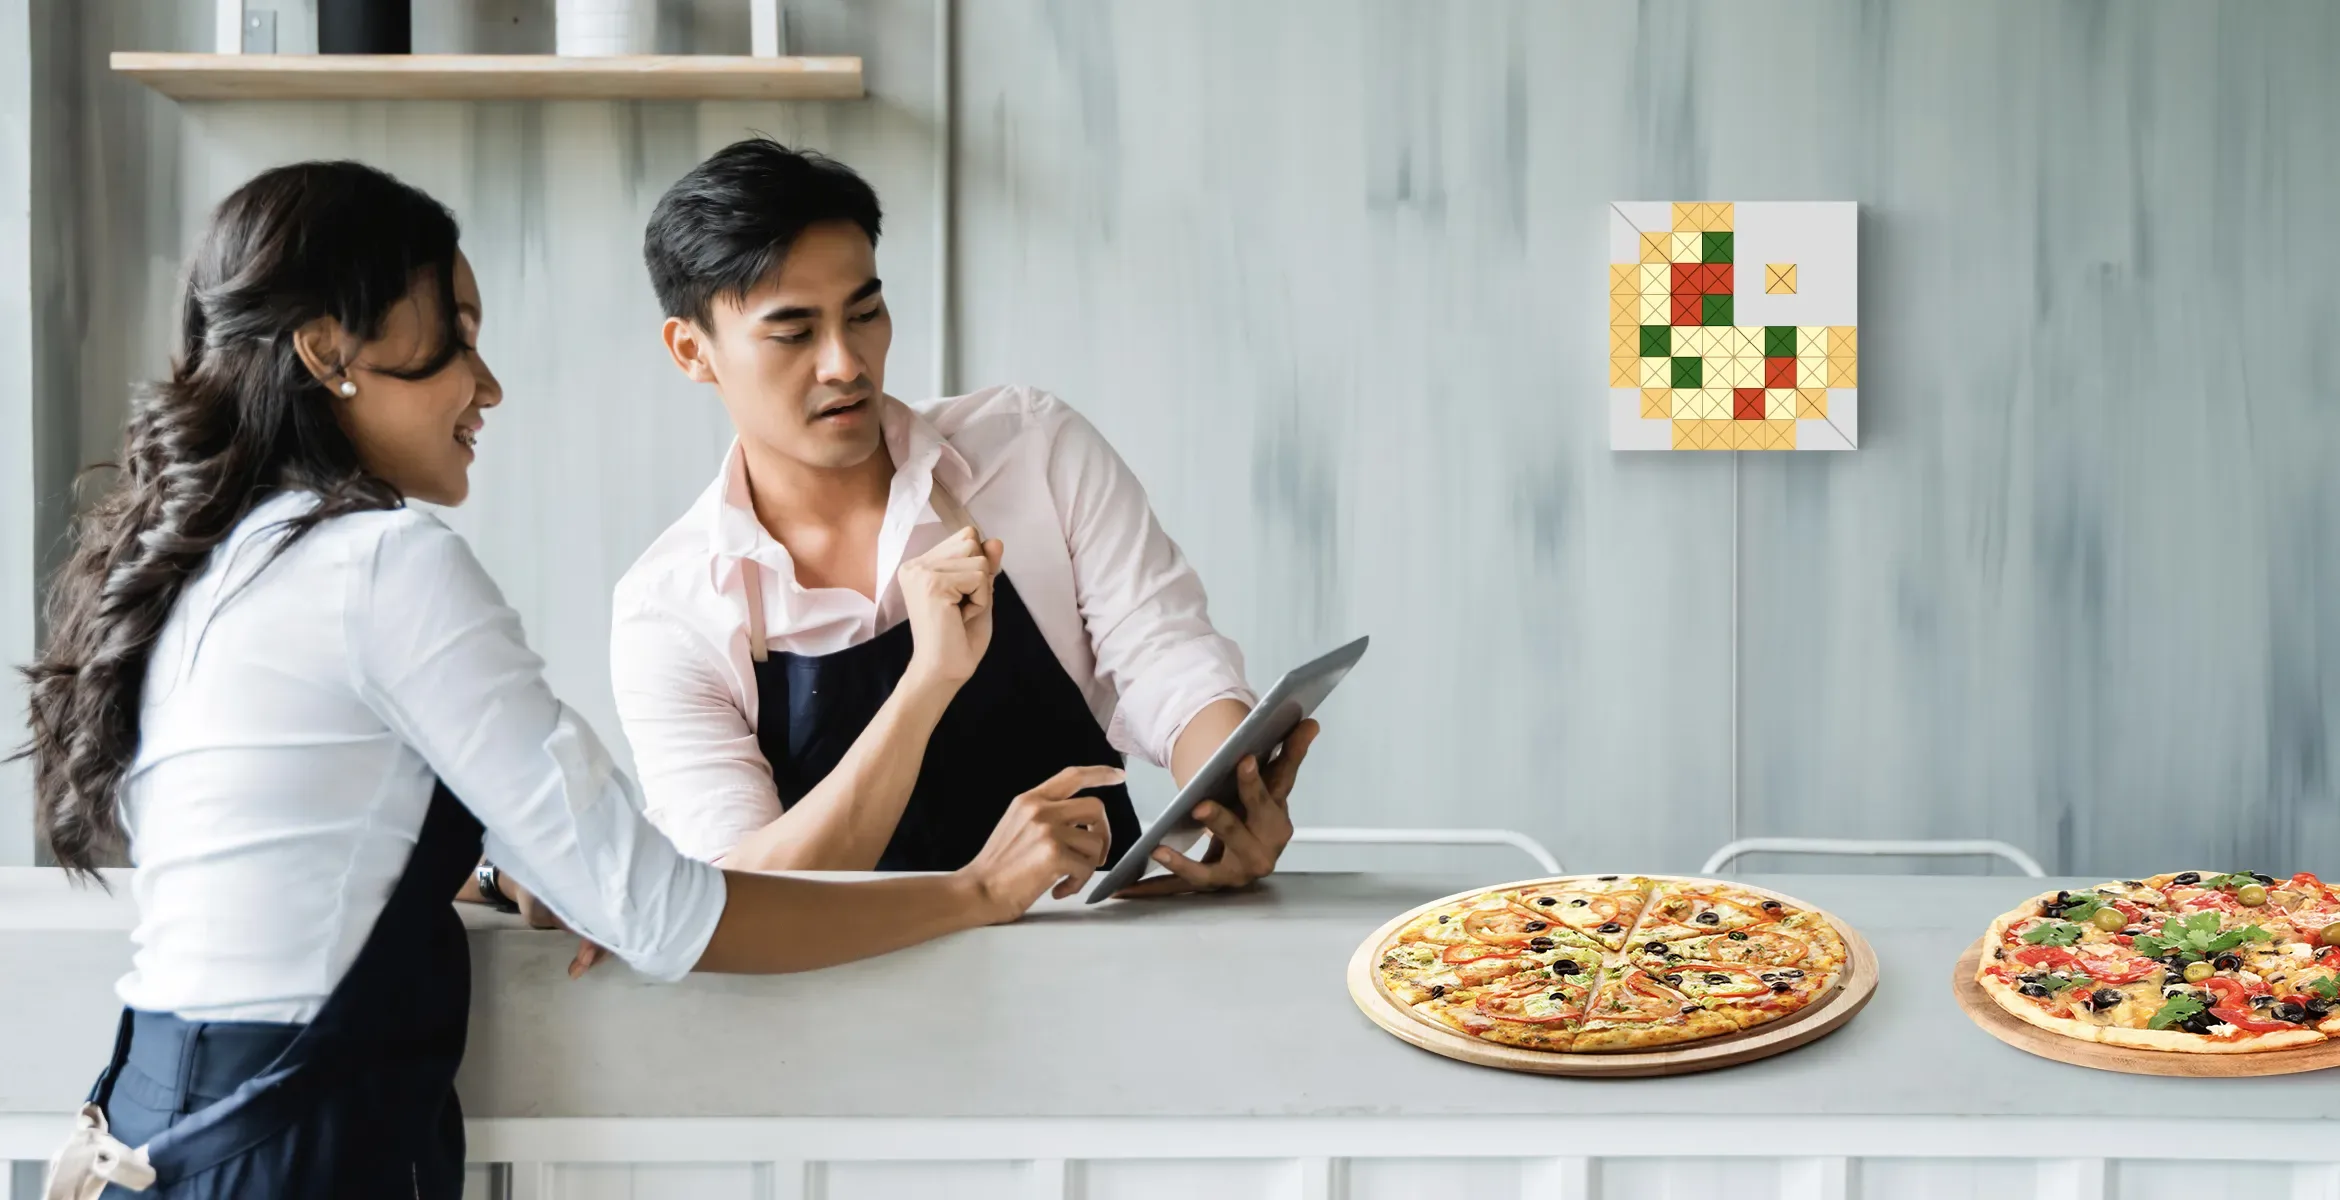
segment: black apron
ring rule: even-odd
[[[942,715],[927,745],[916,783],[876,869],[887,871],[948,871],[972,862],[1015,797],[1071,766],[1120,766],[1123,761],[1092,714],[1081,688],[1066,673],[1004,571],[994,579],[993,633],[984,657]],[[793,806],[831,771],[881,707],[908,667],[914,643],[907,620],[868,641],[828,655],[772,654],[753,664],[759,693],[757,738],[772,771],[783,808]],[[1141,832],[1125,785],[1088,791],[1104,800],[1111,837],[1108,866],[1122,855]],[[973,523],[938,479],[932,486],[935,511],[956,529]],[[751,649],[762,649],[760,595],[749,590]]]
[[[435,790],[412,855],[355,961],[310,1023],[189,1022],[172,1015],[124,1009],[112,1059],[89,1098],[105,1111],[113,1135],[130,1147],[144,1146],[157,1181],[144,1195],[169,1200],[269,1200],[320,1197],[386,1197],[458,1200],[463,1190],[465,1136],[453,1082],[465,1049],[471,989],[467,936],[451,901],[482,853],[482,826],[443,785]],[[132,1194],[110,1186],[107,1198]]]

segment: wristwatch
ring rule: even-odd
[[[493,864],[483,859],[475,870],[475,881],[483,902],[498,912],[516,914],[520,912],[520,906],[503,892],[500,886],[500,873]]]

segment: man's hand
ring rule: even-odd
[[[1288,809],[1288,799],[1300,766],[1321,727],[1312,718],[1299,724],[1272,756],[1263,774],[1256,757],[1246,756],[1237,767],[1236,784],[1245,812],[1240,820],[1222,804],[1209,801],[1196,805],[1192,815],[1212,833],[1212,847],[1199,862],[1166,846],[1155,849],[1152,858],[1172,873],[1138,882],[1116,894],[1124,899],[1243,887],[1271,873],[1294,832]]]
[[[902,563],[896,577],[912,630],[913,654],[905,678],[913,687],[926,682],[955,689],[972,675],[988,647],[992,631],[992,584],[1004,548],[997,539],[979,544],[973,529],[962,529],[921,555]]]
[[[526,889],[507,875],[500,880],[500,887],[520,908],[520,914],[533,929],[557,929],[573,933],[558,916]],[[568,969],[570,979],[578,979],[609,955],[608,951],[590,940],[580,937],[578,950]]]
[[[1021,917],[1044,893],[1062,899],[1081,889],[1110,851],[1111,836],[1102,799],[1073,795],[1080,790],[1120,784],[1127,776],[1119,767],[1069,767],[1038,787],[1015,798],[976,858],[957,874],[973,891],[973,899],[989,923],[1004,923]]]

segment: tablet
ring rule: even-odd
[[[1236,767],[1245,756],[1258,756],[1264,765],[1272,751],[1324,701],[1362,657],[1370,640],[1362,637],[1284,674],[1143,834],[1093,888],[1085,902],[1094,904],[1133,884],[1145,874],[1155,847],[1167,843],[1182,851],[1194,845],[1206,828],[1190,814],[1205,799],[1220,803],[1241,817],[1244,809],[1235,782]]]

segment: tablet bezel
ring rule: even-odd
[[[1322,704],[1363,657],[1371,638],[1360,637],[1285,673],[1116,863],[1093,887],[1084,902],[1092,905],[1137,882],[1145,873],[1155,848],[1176,835],[1206,832],[1205,827],[1191,817],[1192,809],[1210,799],[1241,815],[1244,807],[1233,785],[1236,767],[1244,756],[1257,755],[1265,762],[1267,755]],[[1181,849],[1190,848],[1199,838],[1189,838]]]

